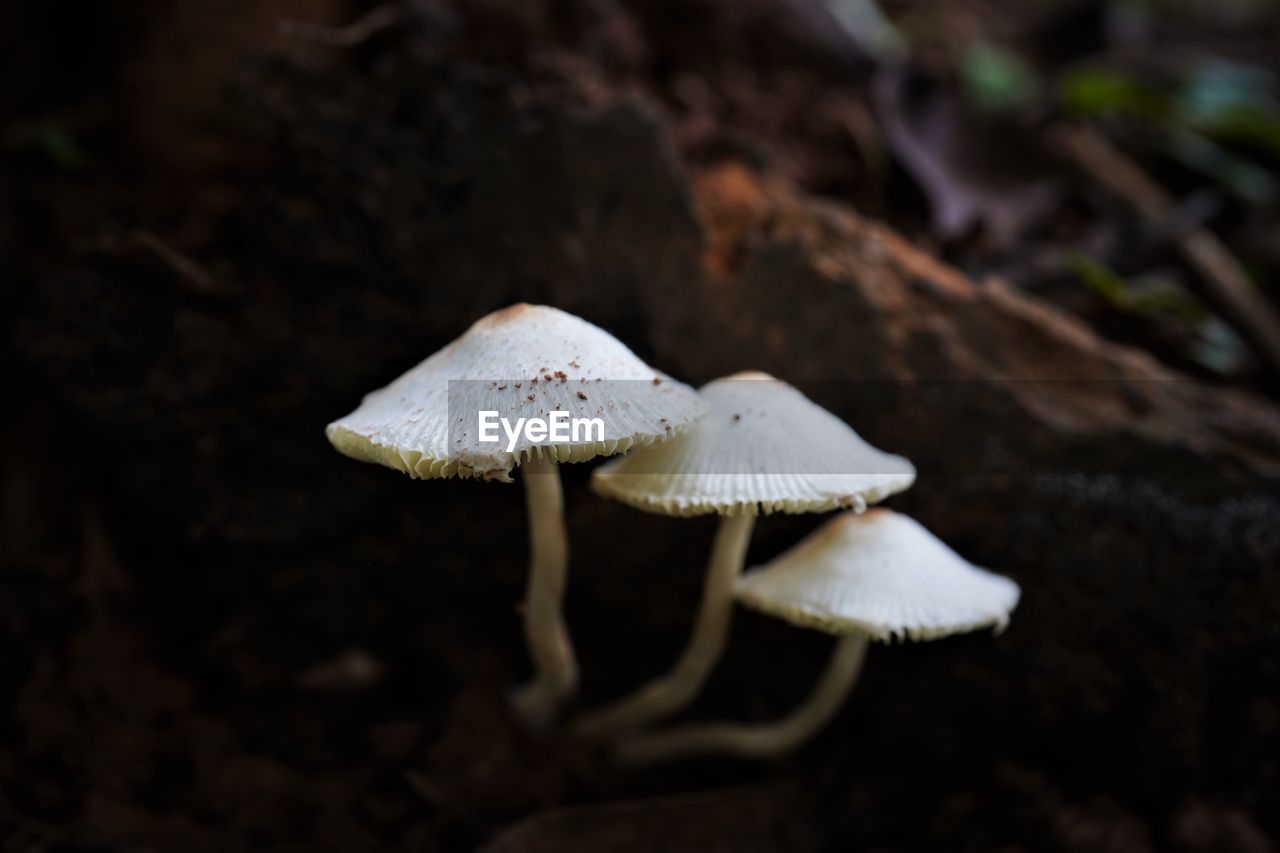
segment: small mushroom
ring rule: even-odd
[[[478,320],[465,334],[382,389],[369,394],[354,412],[330,424],[325,431],[334,448],[355,459],[383,464],[417,478],[477,477],[507,482],[514,467],[522,467],[527,497],[531,559],[524,613],[525,631],[536,678],[515,697],[516,710],[534,727],[549,724],[577,685],[577,664],[561,611],[568,563],[558,462],[579,462],[666,440],[669,431],[652,426],[663,416],[679,431],[699,416],[705,408],[693,390],[675,380],[652,386],[653,370],[608,333],[579,318],[551,307],[517,304]],[[563,410],[571,418],[595,418],[597,407],[617,402],[629,404],[628,417],[603,417],[603,432],[586,431],[568,442],[520,435],[512,446],[504,435],[497,443],[479,434],[478,417],[480,412],[528,416]],[[557,386],[534,384],[550,365],[574,365],[583,378],[618,380],[596,385],[590,404]]]
[[[675,516],[722,515],[711,554],[698,616],[689,642],[674,669],[619,701],[581,716],[574,729],[585,737],[608,738],[647,725],[677,712],[694,699],[724,649],[731,624],[733,585],[741,573],[756,514],[826,512],[848,507],[861,512],[868,504],[910,487],[916,474],[908,460],[879,451],[860,438],[852,428],[789,385],[764,373],[747,372],[716,380],[699,389],[709,413],[688,431],[670,441],[611,462],[593,472],[593,489],[648,512]]]
[[[862,515],[841,514],[770,563],[745,575],[737,584],[737,599],[743,604],[796,625],[821,630],[839,637],[826,671],[807,700],[782,720],[759,724],[725,723],[690,724],[634,738],[619,744],[619,756],[626,764],[637,765],[714,754],[763,759],[786,754],[807,741],[834,717],[858,679],[869,641],[889,642],[895,639],[928,640],[987,627],[1004,628],[1021,595],[1017,583],[969,564],[912,518],[884,509],[873,509]]]

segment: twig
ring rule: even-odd
[[[332,47],[354,47],[359,46],[378,33],[400,22],[404,14],[403,8],[399,5],[388,4],[376,7],[352,23],[340,28],[336,28],[314,23],[284,20],[279,23],[279,33],[284,36],[317,43]]]
[[[172,247],[151,231],[144,229],[136,229],[131,235],[134,241],[154,255],[194,289],[202,293],[216,294],[222,292],[212,275],[190,258]]]
[[[1182,256],[1202,277],[1212,298],[1227,315],[1250,339],[1273,370],[1280,373],[1280,317],[1266,298],[1253,284],[1239,261],[1213,233],[1203,228],[1193,228],[1175,239]],[[1085,127],[1063,125],[1052,129],[1052,137],[1057,146],[1108,191],[1124,200],[1151,225],[1165,223],[1176,208],[1172,197],[1137,165],[1097,132]]]
[[[881,12],[873,0],[826,0],[825,5],[833,19],[864,51],[881,63],[891,63],[906,55],[906,44],[898,30]]]

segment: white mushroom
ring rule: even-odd
[[[481,318],[465,334],[388,385],[366,396],[357,410],[327,426],[326,435],[338,451],[359,460],[379,463],[419,478],[476,477],[510,482],[512,468],[523,467],[530,524],[531,563],[524,613],[526,637],[536,674],[515,700],[518,711],[535,727],[548,724],[577,685],[577,664],[561,612],[569,562],[557,462],[579,462],[666,440],[688,426],[705,408],[691,389],[650,368],[614,337],[582,319],[550,307],[518,304]],[[600,419],[600,430],[585,429],[564,442],[523,432],[510,436],[496,427],[497,442],[480,433],[482,412],[492,412],[514,424],[522,417],[545,420],[557,411],[572,419]]]
[[[987,627],[1004,628],[1021,595],[1015,582],[971,565],[911,518],[885,509],[873,509],[862,515],[842,514],[765,566],[747,573],[737,584],[737,598],[743,604],[802,627],[816,628],[840,637],[824,674],[808,699],[783,720],[762,724],[716,723],[684,725],[622,742],[618,752],[623,762],[638,765],[712,754],[765,758],[784,754],[804,743],[833,718],[858,679],[869,641],[928,640]]]
[[[864,441],[848,425],[785,383],[759,372],[747,372],[714,381],[700,389],[709,413],[688,431],[672,441],[628,455],[594,471],[592,484],[596,491],[646,511],[678,517],[716,513],[722,516],[710,559],[698,616],[688,645],[674,668],[629,696],[578,719],[574,730],[587,737],[611,737],[660,720],[682,709],[695,697],[724,649],[731,623],[733,586],[742,569],[756,514],[778,512],[794,513],[825,512],[845,508],[861,512],[867,505],[910,486],[916,474],[908,460],[881,452]]]

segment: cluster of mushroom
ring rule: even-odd
[[[607,707],[586,713],[573,722],[574,731],[585,737],[615,741],[620,758],[635,765],[707,753],[765,757],[786,753],[807,740],[835,715],[859,674],[869,640],[925,640],[986,627],[1003,628],[1020,597],[1016,583],[970,565],[913,520],[891,511],[866,507],[912,485],[916,475],[910,462],[867,445],[849,426],[790,386],[763,373],[743,373],[713,381],[697,392],[648,366],[603,330],[557,309],[519,304],[485,317],[454,342],[363,402],[355,412],[329,425],[327,434],[337,450],[360,460],[377,462],[422,478],[471,476],[509,481],[512,468],[521,467],[526,488],[532,552],[524,613],[525,633],[536,676],[516,697],[515,709],[534,728],[556,720],[578,685],[577,666],[561,610],[569,563],[557,463],[627,453],[593,472],[593,489],[640,509],[672,516],[721,515],[692,636],[672,671]],[[701,723],[650,732],[648,727],[681,711],[696,697],[726,646],[735,599],[747,607],[840,637],[827,670],[809,699],[787,718],[766,724]],[[474,412],[484,410],[602,416],[604,434],[553,443],[516,437],[508,446],[482,443],[472,426]],[[826,512],[846,510],[767,565],[741,575],[757,514]]]

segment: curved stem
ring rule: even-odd
[[[562,612],[562,604],[568,575],[568,547],[563,515],[563,499],[557,462],[549,456],[537,456],[521,467],[526,492],[531,558],[524,612],[526,641],[535,672],[533,680],[519,691],[514,702],[517,711],[529,725],[543,729],[553,722],[565,701],[576,689],[578,678],[577,663]]]
[[[616,751],[620,761],[631,766],[640,766],[706,755],[727,755],[748,758],[768,758],[787,754],[807,741],[835,716],[860,675],[868,644],[864,636],[847,636],[839,640],[821,679],[806,701],[789,715],[775,722],[759,724],[715,723],[683,725],[650,735],[643,735],[622,742]]]
[[[669,673],[654,680],[630,695],[605,707],[582,716],[575,726],[575,731],[582,736],[597,738],[612,737],[662,719],[683,709],[698,693],[721,654],[726,643],[732,618],[734,585],[742,569],[754,522],[753,514],[722,517],[715,539],[705,581],[703,594],[693,633],[679,661]]]

